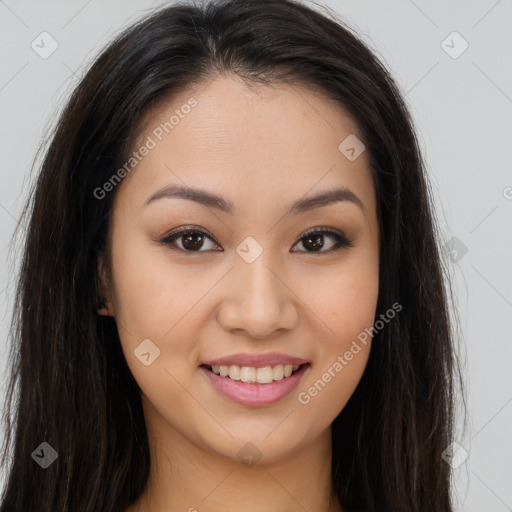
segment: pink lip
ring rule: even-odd
[[[200,369],[214,386],[219,391],[226,397],[235,402],[242,405],[251,407],[266,406],[271,405],[281,400],[292,392],[298,385],[300,380],[310,367],[310,364],[305,364],[289,377],[268,384],[246,383],[217,375],[204,366],[201,366]]]
[[[310,361],[304,359],[280,353],[269,353],[267,354],[235,354],[221,358],[204,362],[201,364],[207,366],[229,366],[233,365],[259,368],[268,366],[285,365],[301,365]]]

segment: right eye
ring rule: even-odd
[[[173,231],[164,237],[160,242],[161,243],[169,246],[172,250],[176,250],[184,252],[208,252],[212,250],[217,251],[218,249],[213,249],[201,250],[206,240],[212,242],[214,247],[219,247],[212,237],[203,230],[194,228],[186,227],[188,228],[181,228],[178,230]]]

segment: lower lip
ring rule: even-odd
[[[224,396],[237,403],[242,405],[251,407],[266,406],[274,404],[278,402],[288,395],[297,387],[299,382],[310,366],[309,364],[304,364],[292,375],[281,380],[266,384],[246,383],[239,380],[235,380],[215,374],[202,365],[200,368],[210,381]]]

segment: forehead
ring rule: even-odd
[[[310,191],[337,186],[350,186],[356,194],[370,197],[373,187],[367,151],[351,162],[340,149],[340,144],[349,137],[363,138],[358,125],[342,105],[313,90],[294,83],[275,82],[270,85],[249,85],[238,77],[222,75],[185,88],[167,98],[163,98],[148,111],[140,123],[138,139],[134,146],[134,151],[145,145],[152,147],[122,183],[122,187],[130,189],[130,197],[141,204],[156,188],[166,185],[179,184],[221,191],[242,208],[256,202],[275,202],[287,196],[294,198],[304,196]]]

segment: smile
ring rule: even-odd
[[[269,406],[275,404],[291,394],[310,367],[310,363],[304,363],[299,365],[281,364],[271,366],[257,367],[230,365],[202,365],[198,367],[207,378],[209,383],[223,396],[233,402],[249,407]]]
[[[261,368],[246,366],[228,365],[221,365],[207,366],[207,368],[215,374],[237,381],[241,381],[247,383],[267,384],[287,378],[299,369],[301,365],[284,365],[280,365],[260,367]]]

